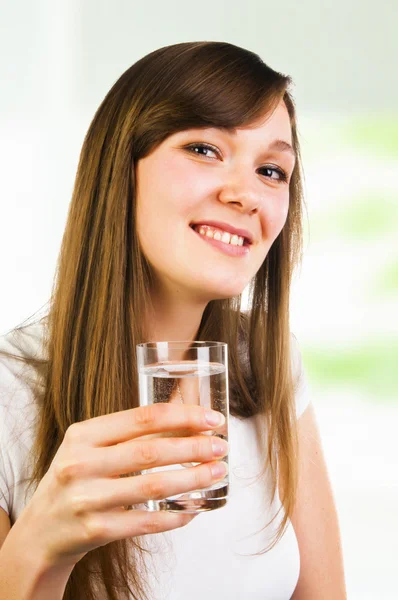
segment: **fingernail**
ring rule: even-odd
[[[213,454],[217,456],[221,456],[227,454],[228,450],[227,444],[223,442],[223,441],[216,437],[215,436],[212,440],[212,446]]]
[[[223,462],[218,462],[211,465],[211,470],[213,478],[220,478],[224,477],[227,473],[228,471],[228,467],[227,463]]]
[[[225,417],[222,413],[208,409],[206,409],[205,412],[205,418],[208,424],[211,425],[220,425],[224,423],[225,423]]]

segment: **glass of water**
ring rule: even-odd
[[[214,435],[228,441],[228,421],[229,407],[228,384],[228,347],[226,343],[207,341],[175,341],[171,342],[150,342],[138,344],[136,348],[139,380],[139,402],[140,406],[163,402],[182,404],[192,404],[219,411],[225,416],[225,423],[213,430],[200,432],[199,435]],[[224,506],[228,498],[229,482],[228,473],[223,479],[208,487],[176,495],[160,500],[150,500],[141,506],[145,509],[152,511],[162,510],[194,513],[212,510]],[[145,438],[164,437],[183,437],[199,434],[188,430],[177,430],[141,436]],[[142,470],[141,474],[181,469],[194,466],[200,463],[183,463]],[[228,454],[220,459],[228,463]]]

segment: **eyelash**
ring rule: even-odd
[[[281,179],[275,179],[271,178],[272,181],[276,181],[279,183],[288,183],[288,178],[286,174],[282,169],[274,167],[270,167],[261,167],[261,170],[273,171],[277,172]],[[215,152],[219,155],[220,154],[216,147],[208,144],[202,143],[194,143],[186,146],[187,151],[192,151],[193,153],[198,154],[191,149],[198,147],[208,149]]]

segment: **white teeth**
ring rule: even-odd
[[[229,243],[231,239],[231,235],[228,233],[227,232],[223,232],[221,239],[221,241],[225,243]]]
[[[198,233],[222,242],[228,244],[239,246],[243,246],[244,242],[244,238],[240,236],[236,235],[231,235],[230,233],[212,229],[207,226],[199,226],[197,229]]]

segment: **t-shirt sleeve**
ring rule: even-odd
[[[33,444],[33,434],[37,421],[37,414],[31,386],[35,377],[35,372],[30,370],[25,363],[0,353],[0,507],[4,509],[10,517],[11,523],[15,522],[28,500],[27,488],[32,469],[30,452]],[[24,353],[34,356],[40,348],[40,338],[35,334],[39,331],[34,332],[18,340],[11,334],[0,336],[0,350],[15,354],[20,355],[20,342]]]
[[[302,359],[300,348],[297,339],[294,334],[291,333],[291,351],[293,375],[295,386],[296,412],[296,417],[298,420],[310,403],[310,394],[308,382]]]
[[[11,511],[10,508],[10,495],[6,475],[6,468],[2,450],[0,445],[0,506],[9,516]]]
[[[15,514],[21,493],[22,487],[23,468],[29,442],[29,430],[31,419],[31,415],[26,406],[29,399],[28,388],[20,379],[18,375],[21,373],[22,363],[14,360],[7,356],[0,354],[0,507],[4,509],[11,518]],[[13,353],[15,349],[9,335],[2,335],[0,339],[0,350]]]
[[[12,375],[4,362],[4,358],[0,356],[0,507],[4,509],[9,516],[11,513],[11,498],[10,489],[14,483],[13,478],[13,471],[10,460],[9,451],[11,441],[10,436],[11,423],[9,406],[12,380]]]

